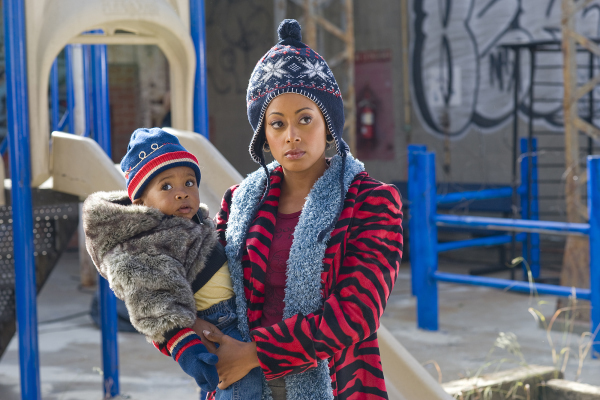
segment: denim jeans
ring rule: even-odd
[[[237,328],[237,317],[236,312],[235,297],[214,305],[206,310],[198,311],[198,317],[215,325],[222,333],[240,341],[243,341],[241,334]],[[217,389],[216,394],[216,400],[260,400],[262,396],[262,370],[258,367],[250,371],[245,377],[231,385],[227,389],[223,390]],[[201,390],[200,399],[205,400],[207,393]]]

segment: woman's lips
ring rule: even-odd
[[[182,206],[184,207],[180,207],[178,210],[180,213],[185,214],[189,213],[191,211],[191,207],[187,206]]]
[[[299,150],[295,149],[297,150],[288,150],[284,155],[287,159],[291,160],[295,160],[301,158],[305,153],[305,151]]]

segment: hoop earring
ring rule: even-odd
[[[265,142],[262,147],[263,152],[268,153],[270,153],[270,147],[268,143],[269,142]]]
[[[326,136],[326,150],[327,150],[331,149],[333,144],[335,143],[335,139],[332,134],[328,133]]]

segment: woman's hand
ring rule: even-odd
[[[195,332],[200,338],[202,342],[210,353],[216,354],[217,349],[213,342],[206,338],[204,332],[213,332],[222,335],[221,331],[217,327],[211,323],[203,320],[199,318],[197,318],[192,328]]]
[[[252,342],[248,343],[239,341],[221,333],[219,330],[207,331],[203,332],[207,340],[220,344],[215,353],[220,359],[216,366],[220,381],[218,385],[219,389],[225,389],[245,376],[254,368],[260,366],[258,359],[256,347],[256,343]]]

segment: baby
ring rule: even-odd
[[[198,189],[201,175],[197,159],[183,147],[175,136],[157,128],[136,130],[131,137],[126,154],[121,163],[121,168],[126,174],[127,191],[93,193],[84,203],[82,216],[87,248],[100,274],[107,279],[116,296],[125,302],[133,326],[166,355],[172,356],[186,373],[194,378],[201,389],[208,392],[215,390],[219,380],[215,365],[219,358],[208,351],[192,328],[197,317],[212,323],[227,335],[242,341],[238,328],[234,294],[223,247],[218,241],[214,224],[208,216],[208,208],[200,203]],[[223,390],[217,390],[216,399],[223,400],[241,397],[252,400],[262,398],[262,380],[260,368],[256,368],[241,380]]]

